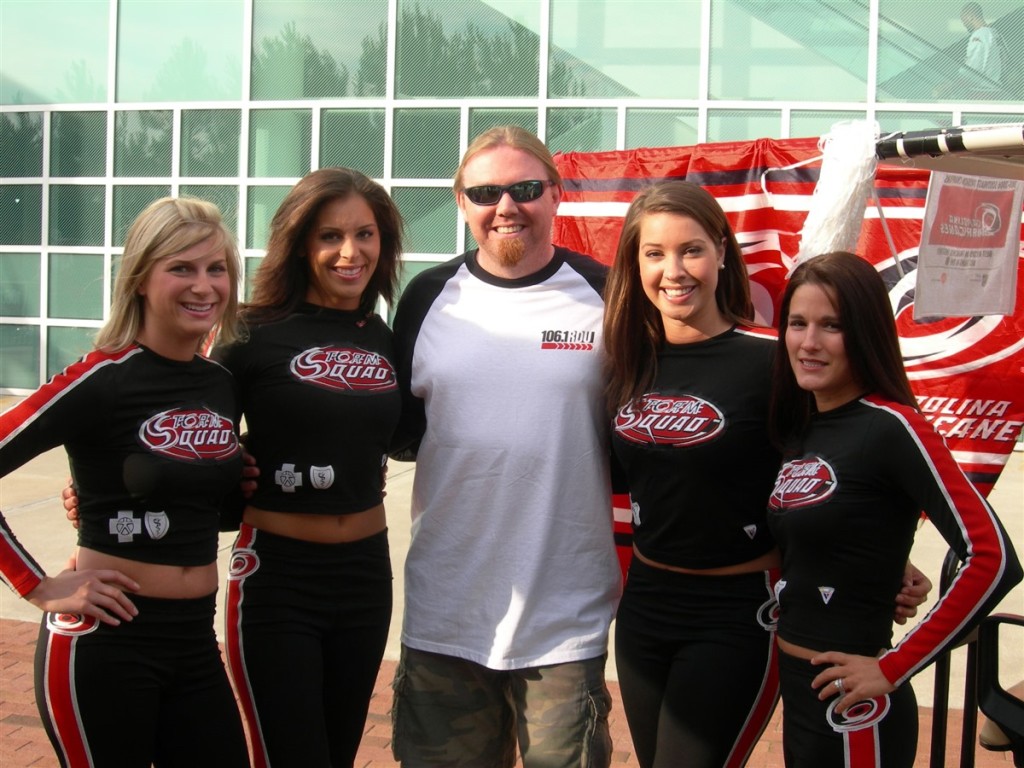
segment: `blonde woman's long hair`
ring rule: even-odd
[[[128,231],[119,270],[114,283],[110,317],[97,335],[95,343],[97,348],[115,352],[126,348],[134,342],[144,322],[143,299],[139,292],[158,262],[213,237],[212,248],[224,248],[231,290],[219,327],[219,339],[225,344],[238,338],[237,312],[238,308],[238,283],[240,272],[240,258],[234,237],[226,227],[219,210],[214,204],[199,199],[166,197],[154,201],[141,212]],[[197,346],[197,352],[207,340],[203,339]]]

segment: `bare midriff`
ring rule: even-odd
[[[334,515],[270,511],[250,506],[244,510],[243,522],[259,530],[286,537],[316,543],[346,543],[364,539],[379,533],[387,528],[384,504],[378,504],[372,508],[352,514]]]
[[[757,572],[780,567],[781,559],[778,549],[774,548],[770,551],[752,560],[742,563],[713,568],[699,569],[691,569],[660,563],[650,559],[641,554],[634,545],[634,556],[647,565],[659,569],[686,574],[702,576],[712,576],[735,575]]]
[[[77,551],[76,570],[117,570],[137,582],[140,587],[137,594],[150,597],[170,599],[189,599],[203,597],[214,593],[218,588],[219,580],[216,562],[195,566],[184,566],[148,563],[99,552],[85,547],[79,547]]]

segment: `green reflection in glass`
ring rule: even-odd
[[[107,116],[105,112],[58,112],[53,113],[51,118],[50,175],[57,177],[103,177],[106,173],[106,130]]]
[[[1004,114],[994,113],[970,113],[966,112],[962,114],[960,124],[973,126],[993,124],[1012,124],[1024,122],[1024,116],[1019,113],[1008,113]]]
[[[250,301],[252,297],[253,281],[263,259],[262,257],[246,257],[244,260],[244,301]]]
[[[117,101],[122,102],[238,100],[241,96],[241,62],[239,53],[242,49],[244,0],[118,0]]]
[[[322,111],[320,142],[320,167],[344,167],[357,169],[373,178],[381,178],[384,172],[385,124],[385,111],[378,109],[346,109],[342,110],[326,110]]]
[[[876,120],[879,124],[882,135],[894,132],[928,130],[938,128],[953,127],[952,114],[947,112],[888,112],[878,111],[876,115]]]
[[[547,134],[547,146],[552,152],[589,151],[613,150],[616,145],[616,113],[614,109],[583,108],[566,108],[564,109],[550,109],[548,113]]]
[[[13,317],[27,317],[38,316],[40,307],[40,255],[36,253],[0,253],[0,316]]]
[[[868,3],[824,3],[819,0],[788,0],[784,2],[765,2],[761,0],[716,0],[712,5],[709,95],[716,99],[795,100],[823,101],[864,100],[867,94],[869,12]]]
[[[40,329],[38,325],[0,324],[0,381],[0,387],[35,389],[40,386],[39,367],[39,340]]]
[[[262,177],[301,177],[310,171],[311,134],[311,110],[285,109],[281,110],[252,110],[250,121],[249,171],[251,176]]]
[[[459,163],[459,113],[457,109],[396,109],[394,117],[394,148],[393,175],[402,178],[446,178],[453,175]]]
[[[144,176],[169,176],[171,172],[171,153],[172,113],[168,111],[120,111],[115,114],[115,143],[114,174],[121,177]]]
[[[406,227],[407,241],[406,252],[454,254],[456,246],[456,235],[457,207],[451,190],[447,188],[394,188],[392,192],[392,196],[403,217]]]
[[[538,117],[536,109],[506,109],[476,108],[469,111],[469,133],[470,141],[492,127],[504,125],[516,125],[536,134],[538,129]]]
[[[253,44],[251,91],[253,100],[280,99],[363,97],[381,97],[385,96],[387,5],[387,0],[289,0],[253,0]]]
[[[643,147],[688,146],[697,143],[698,110],[641,109],[628,109],[626,113],[625,149],[630,149]]]
[[[37,112],[9,112],[0,114],[0,147],[5,148],[0,153],[0,177],[38,177],[42,174],[43,115]]]
[[[113,194],[113,222],[112,241],[114,246],[123,246],[127,232],[138,215],[152,202],[170,194],[170,187],[162,185],[123,185],[114,187]]]
[[[103,256],[99,254],[67,254],[51,253],[49,257],[48,288],[48,318],[102,320],[103,308]]]
[[[79,359],[94,348],[94,343],[97,329],[93,328],[61,327],[55,326],[48,329],[47,369],[46,376],[51,377]]]
[[[278,207],[291,188],[290,186],[262,186],[249,188],[248,195],[247,230],[247,248],[265,249],[269,236],[271,221]]]
[[[38,185],[13,184],[0,186],[0,243],[7,245],[39,245],[42,241],[42,187]]]
[[[183,185],[179,188],[181,196],[195,197],[214,203],[221,212],[224,223],[232,233],[237,233],[239,220],[238,211],[238,188],[233,185]]]
[[[854,120],[864,120],[867,116],[862,112],[838,111],[793,110],[791,114],[790,137],[797,138],[822,136],[829,132],[833,125],[837,123]]]
[[[708,110],[707,141],[742,141],[768,137],[779,137],[781,133],[781,112],[774,110],[720,110]]]
[[[699,34],[701,3],[672,0],[645,0],[641,2],[622,2],[618,0],[559,0],[551,6],[551,48],[548,92],[554,98],[637,96],[655,98],[696,98],[699,93],[700,38]]]
[[[41,2],[2,0],[0,4],[0,50],[2,54],[2,75],[0,79],[0,104],[94,103],[106,101],[106,73],[108,54],[108,32],[110,0],[51,0]]]
[[[389,306],[386,320],[390,326],[393,321],[397,303],[405,289],[414,277],[428,269],[444,262],[434,261],[415,261],[403,259],[400,274],[398,291],[394,302]]]
[[[241,114],[239,110],[183,110],[181,121],[181,175],[196,177],[234,177],[238,175],[240,162],[239,151],[241,124]]]
[[[492,0],[488,2],[424,3],[419,0],[398,0],[396,52],[396,95],[402,98],[433,97],[525,97],[538,95],[540,0]]]
[[[104,209],[104,187],[99,185],[52,185],[50,189],[49,210],[49,244],[60,246],[103,246]]]

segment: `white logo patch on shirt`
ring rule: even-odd
[[[309,472],[311,484],[315,489],[324,490],[330,488],[333,484],[335,477],[335,472],[332,465],[322,466],[310,466]]]
[[[303,486],[301,472],[295,472],[295,464],[287,463],[282,465],[280,470],[275,471],[274,478],[274,482],[280,486],[283,492],[288,493],[294,493],[297,487]]]
[[[818,589],[823,601],[827,606],[832,598],[835,590],[831,587],[825,586],[819,586]]]
[[[133,542],[134,535],[138,535],[142,533],[142,529],[141,520],[133,516],[132,511],[118,511],[117,516],[109,520],[109,533],[113,535],[116,534],[119,543],[129,543]]]
[[[757,533],[757,525],[751,524],[743,527],[743,529],[750,539],[753,540]]]
[[[151,539],[157,540],[163,538],[167,533],[169,529],[169,519],[166,511],[156,512],[147,511],[144,515],[144,525]]]

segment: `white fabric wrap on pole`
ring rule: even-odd
[[[814,192],[809,212],[801,232],[801,242],[794,266],[814,256],[837,250],[855,251],[868,198],[872,190],[877,162],[875,154],[878,131],[877,124],[864,121],[849,121],[835,124],[818,143],[823,155],[819,179]]]

